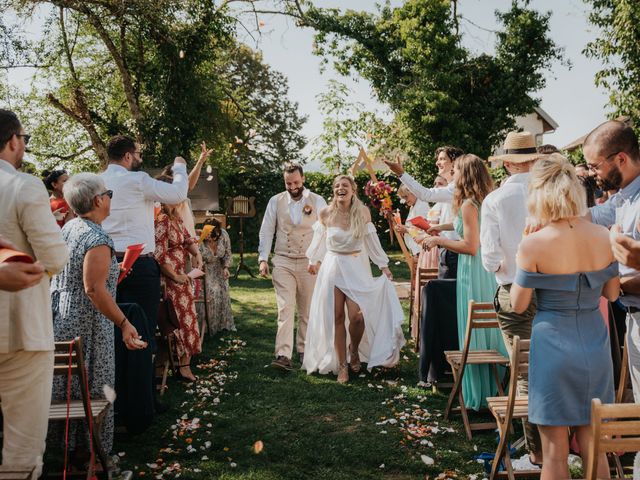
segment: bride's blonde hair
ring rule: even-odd
[[[349,214],[349,226],[352,230],[355,238],[359,238],[363,236],[365,231],[365,224],[364,220],[363,209],[366,208],[362,201],[358,198],[357,191],[357,185],[353,177],[346,175],[339,175],[334,180],[332,186],[332,190],[335,188],[336,184],[342,180],[347,180],[351,185],[353,192]],[[338,212],[338,206],[335,192],[329,205],[328,224],[334,223]]]

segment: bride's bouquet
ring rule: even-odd
[[[375,181],[369,180],[366,185],[364,191],[365,194],[369,199],[373,207],[377,209],[382,215],[386,217],[388,213],[392,213],[392,200],[390,195],[392,191],[392,187],[383,181]]]

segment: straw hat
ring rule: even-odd
[[[509,132],[505,140],[503,149],[504,153],[500,155],[488,157],[493,166],[501,166],[504,161],[516,163],[523,163],[539,159],[545,155],[537,152],[535,138],[532,133],[524,131],[525,132]]]

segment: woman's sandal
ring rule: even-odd
[[[340,363],[339,366],[337,378],[337,382],[341,384],[347,383],[349,379],[349,375],[348,366],[346,362],[342,363]]]
[[[359,357],[359,353],[357,349],[354,351],[350,345],[351,359],[350,366],[351,370],[355,373],[359,373],[361,369],[361,362]]]
[[[178,365],[174,373],[177,380],[187,383],[192,383],[197,382],[198,378],[195,374],[193,379],[185,376],[180,372],[180,368],[189,367],[190,367],[190,364],[187,364],[183,365]]]

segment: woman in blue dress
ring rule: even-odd
[[[599,309],[599,301],[601,294],[611,301],[617,300],[619,292],[618,268],[609,245],[609,234],[606,228],[593,224],[582,218],[586,211],[586,196],[572,165],[559,154],[539,160],[531,171],[528,205],[532,220],[542,228],[524,238],[520,245],[517,259],[518,269],[511,293],[512,308],[519,313],[528,307],[535,289],[537,301],[537,313],[533,321],[529,371],[529,421],[539,427],[543,453],[542,480],[570,478],[567,462],[569,451],[568,426],[575,427],[584,465],[589,453],[591,400],[598,397],[604,403],[612,403],[614,399],[613,371],[608,331]],[[598,478],[610,478],[606,458],[603,454],[599,461]]]
[[[452,224],[438,226],[437,230],[455,229],[461,239],[453,240],[437,236],[428,237],[422,245],[429,249],[438,246],[459,254],[458,261],[456,292],[458,335],[461,349],[464,342],[467,323],[469,301],[482,302],[492,302],[497,288],[494,274],[485,270],[482,264],[479,233],[480,229],[480,211],[483,200],[493,189],[493,182],[484,161],[473,154],[466,154],[456,159],[454,165],[454,174],[455,190],[453,201],[453,209],[457,216]],[[466,407],[477,410],[486,405],[486,398],[495,395],[497,390],[492,372],[488,365],[469,365],[465,369],[463,380],[463,394]],[[478,349],[482,350],[493,349],[507,355],[501,333],[498,329],[483,329],[474,331],[471,340],[471,349]]]

